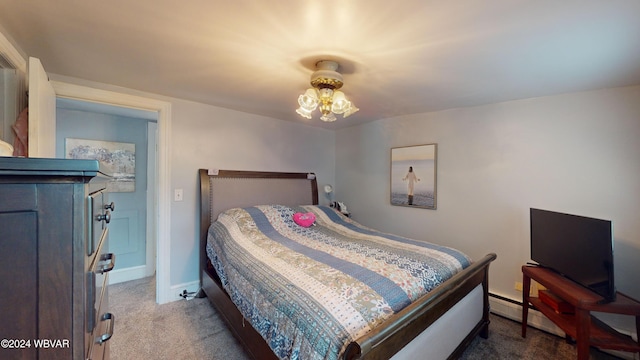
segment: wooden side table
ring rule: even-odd
[[[640,343],[635,341],[629,336],[622,334],[591,315],[591,311],[628,315],[635,316],[636,330],[640,335],[640,302],[618,292],[614,302],[602,303],[603,298],[599,295],[576,283],[548,269],[534,266],[522,266],[523,282],[522,337],[526,337],[528,310],[530,305],[542,313],[566,333],[570,337],[576,340],[578,360],[589,360],[589,346],[629,352],[640,352]],[[530,290],[531,278],[544,286],[557,296],[575,307],[575,314],[559,313],[536,297],[530,297]]]

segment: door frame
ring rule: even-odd
[[[157,181],[158,147],[157,143],[158,135],[158,126],[157,122],[148,122],[147,131],[147,146],[148,160],[154,160],[147,162],[147,184],[152,183],[151,187],[147,186],[146,198],[147,202],[146,221],[146,238],[157,239],[157,226],[156,222],[158,218],[157,194],[158,190]],[[157,240],[155,241],[146,241],[146,248],[145,277],[149,277],[156,272],[156,250]]]
[[[171,161],[170,157],[171,139],[169,132],[171,125],[171,103],[169,102],[111,91],[98,89],[57,81],[51,81],[57,96],[84,101],[158,112],[157,163],[157,172],[158,176],[157,187],[157,193],[156,246],[157,253],[156,260],[156,303],[163,304],[173,300],[170,282],[170,219],[171,201],[170,177]]]
[[[16,70],[17,78],[17,87],[15,92],[16,100],[15,112],[18,114],[24,109],[27,104],[26,92],[27,90],[27,61],[0,30],[0,56],[9,63],[10,66]],[[10,126],[14,123],[8,124],[5,123],[0,125],[2,128],[2,136],[0,139],[13,145],[14,136]],[[6,130],[9,134],[5,134]]]

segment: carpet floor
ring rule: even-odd
[[[248,360],[248,357],[207,298],[200,299],[182,300],[160,305],[155,303],[155,278],[151,277],[113,285],[109,287],[109,296],[110,308],[115,317],[115,329],[110,345],[111,359],[116,360],[143,359],[201,359]],[[490,334],[488,339],[476,338],[460,358],[465,360],[514,359],[536,360],[541,359],[569,360],[576,358],[575,345],[567,344],[564,339],[529,327],[526,340],[520,336],[520,324],[491,314]],[[591,359],[600,360],[616,359],[617,358],[592,348]]]

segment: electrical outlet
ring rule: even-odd
[[[523,290],[523,283],[521,282],[515,282],[515,287],[514,285],[515,290],[522,292]]]
[[[532,281],[530,285],[529,294],[533,297],[537,297],[540,290],[545,290],[546,288],[542,285],[536,282],[537,281]],[[514,287],[514,289],[520,292],[524,291],[523,290],[523,283],[521,282],[516,281]]]

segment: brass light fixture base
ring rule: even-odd
[[[334,90],[340,89],[343,85],[343,78],[341,74],[337,72],[339,65],[337,62],[328,60],[321,60],[316,63],[317,70],[311,75],[311,79],[310,84],[314,87],[320,89],[324,88],[328,88]]]

